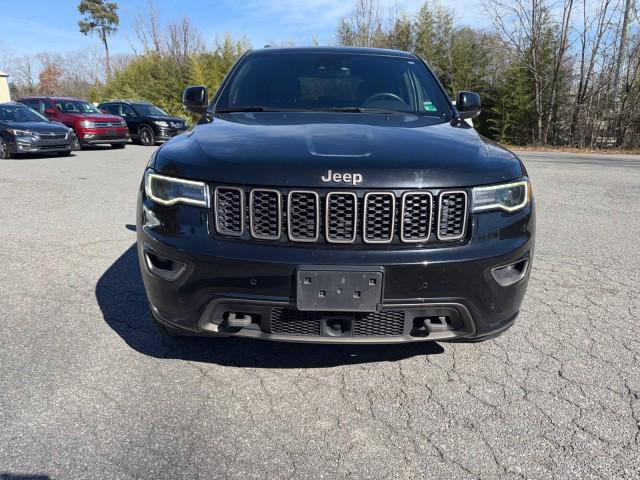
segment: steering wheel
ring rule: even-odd
[[[394,99],[402,103],[406,103],[401,97],[396,94],[389,92],[381,92],[374,94],[364,100],[364,104],[367,104],[379,99],[385,98],[385,97]]]

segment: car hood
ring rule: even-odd
[[[60,123],[56,122],[43,122],[2,122],[3,128],[12,128],[19,129],[28,130],[40,133],[65,133],[69,131],[69,128]]]
[[[159,121],[174,122],[182,124],[185,124],[185,120],[181,118],[177,117],[165,116],[147,116],[146,119],[149,119],[155,121]]]
[[[118,116],[106,114],[93,114],[71,113],[66,113],[66,115],[71,115],[75,117],[80,118],[83,120],[88,120],[94,122],[103,122],[120,123],[122,120],[122,118]]]
[[[522,176],[524,168],[514,154],[484,139],[467,125],[455,126],[432,117],[409,115],[379,115],[356,113],[339,114],[299,112],[295,113],[238,113],[218,115],[212,122],[199,125],[186,135],[175,138],[159,150],[153,168],[164,174],[223,183],[299,187],[346,187],[346,183],[322,180],[330,172],[360,174],[363,181],[354,186],[362,188],[417,188],[462,187],[502,182]]]

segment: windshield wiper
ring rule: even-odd
[[[260,106],[247,106],[245,107],[232,107],[226,108],[216,109],[215,113],[223,113],[244,112],[258,112],[271,111],[268,108]]]
[[[316,109],[314,111],[336,112],[357,113],[364,113],[387,114],[411,114],[411,112],[406,112],[394,110],[382,109],[371,108],[354,106],[348,107],[331,107]]]

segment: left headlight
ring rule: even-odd
[[[524,178],[515,182],[489,186],[477,187],[473,189],[473,212],[492,210],[502,210],[508,213],[513,213],[523,209],[528,205],[531,199],[531,185],[528,178]]]
[[[169,126],[169,124],[165,121],[155,121],[154,123],[159,126],[165,128]]]
[[[152,201],[160,205],[167,206],[171,206],[179,203],[203,207],[209,207],[208,185],[202,182],[180,179],[157,174],[149,169],[145,174],[145,193]]]
[[[37,135],[36,133],[28,130],[14,129],[8,129],[7,131],[12,135],[16,137],[36,137]]]

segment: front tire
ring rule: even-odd
[[[9,149],[9,147],[6,141],[2,138],[0,138],[0,159],[11,159],[13,155],[12,154]]]
[[[142,126],[139,131],[138,137],[140,142],[143,146],[155,146],[155,136],[153,130],[148,126]]]
[[[75,132],[74,132],[70,134],[71,136],[71,151],[79,151],[83,148],[82,147],[77,136]]]

